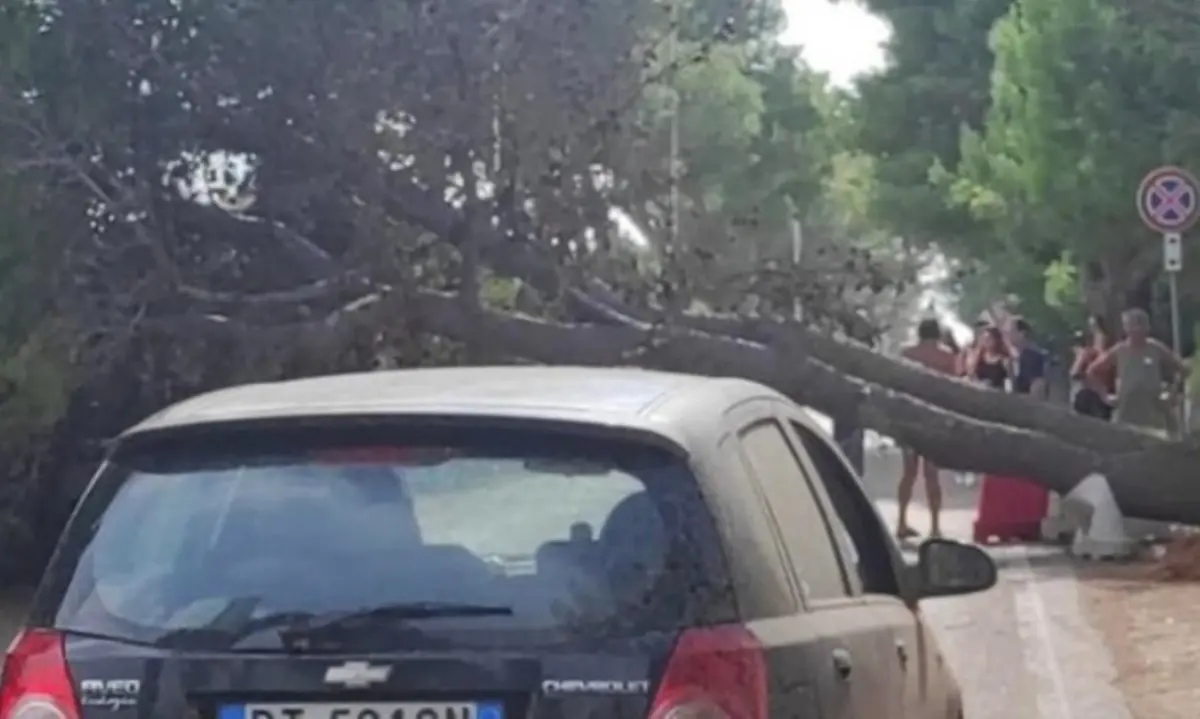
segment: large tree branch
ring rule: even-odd
[[[764,344],[780,344],[801,349],[807,355],[854,377],[871,377],[874,381],[901,392],[920,397],[925,401],[953,412],[994,424],[1005,425],[1043,433],[1092,451],[1136,451],[1152,446],[1157,440],[1096,420],[1080,423],[1078,416],[1062,408],[1022,396],[1003,395],[960,382],[938,378],[916,364],[896,361],[859,344],[833,338],[794,322],[726,317],[688,315],[679,319],[689,328],[712,335],[733,337]],[[598,282],[590,282],[587,292],[571,291],[574,303],[590,321],[650,321],[646,313],[627,306],[610,290]]]
[[[627,316],[615,324],[580,325],[551,322],[517,314],[465,307],[457,296],[429,291],[388,296],[372,295],[344,308],[336,317],[301,327],[247,329],[224,318],[192,319],[218,331],[252,332],[265,339],[273,330],[294,337],[297,332],[339,332],[352,316],[373,326],[387,326],[401,317],[430,333],[464,342],[472,340],[500,353],[546,363],[600,366],[629,365],[718,376],[742,377],[774,387],[800,403],[832,416],[856,413],[864,427],[891,436],[943,466],[1028,477],[1058,492],[1070,491],[1088,472],[1100,471],[1111,479],[1119,503],[1129,515],[1163,520],[1193,522],[1200,518],[1200,482],[1194,481],[1200,450],[1191,444],[1130,437],[1126,448],[1102,439],[1137,433],[1070,415],[1063,416],[1054,433],[1017,428],[950,411],[921,400],[953,382],[919,371],[909,377],[913,395],[889,387],[890,374],[853,377],[814,356],[809,346],[786,335],[767,342],[756,342],[685,328],[647,325]],[[1025,406],[1021,399],[962,387],[980,400]],[[1057,411],[1045,404],[1029,404],[1030,412],[1057,416]],[[1088,439],[1082,443],[1064,441],[1063,436]]]
[[[282,290],[250,293],[214,291],[188,285],[180,285],[177,290],[185,297],[191,300],[219,307],[227,307],[281,304],[296,304],[329,298],[338,291],[344,291],[347,287],[367,285],[370,281],[365,277],[356,273],[347,273],[343,275],[318,280]]]
[[[856,377],[875,377],[888,386],[954,412],[997,425],[1006,425],[1052,436],[1090,451],[1138,451],[1153,446],[1154,440],[1095,420],[1080,424],[1077,416],[1062,408],[1052,408],[1027,397],[998,396],[959,382],[930,382],[930,373],[913,364],[896,362],[856,343],[839,340],[798,323],[730,317],[683,315],[675,320],[690,329],[764,344],[779,343],[802,348],[813,358]],[[631,306],[598,279],[587,282],[585,288],[565,287],[557,267],[531,244],[495,233],[479,238],[482,259],[498,274],[519,278],[550,297],[564,291],[574,314],[585,321],[601,323],[654,323],[661,314]],[[461,213],[415,185],[399,183],[392,189],[393,211],[450,241]]]
[[[449,296],[425,291],[408,300],[422,323],[432,331],[459,340],[477,331],[491,347],[546,363],[608,366],[626,364],[719,376],[737,376],[767,384],[820,411],[834,416],[855,411],[865,427],[896,438],[941,465],[1033,478],[1058,492],[1068,492],[1089,472],[1100,471],[1112,480],[1119,503],[1130,515],[1174,521],[1195,521],[1200,515],[1200,482],[1193,481],[1200,454],[1192,445],[1154,439],[1124,443],[1141,447],[1127,451],[1110,444],[1105,451],[1090,451],[1055,435],[998,425],[945,410],[884,385],[877,376],[858,380],[816,358],[803,344],[784,338],[768,345],[686,329],[654,328],[635,325],[568,325],[486,310],[471,320],[457,302]],[[1065,434],[1082,438],[1094,433],[1087,445],[1103,446],[1102,436],[1137,434],[1133,431],[1066,414],[1062,423],[1071,427]],[[925,396],[932,387],[951,384],[941,377],[922,373],[915,389]],[[1148,472],[1160,481],[1158,486],[1172,497],[1169,503],[1147,490]],[[1033,412],[1052,411],[1048,405],[1032,405]],[[992,393],[991,398],[1015,401],[1022,399]]]

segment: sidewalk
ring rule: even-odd
[[[1148,566],[1144,564],[1127,565],[1094,565],[1080,568],[1082,604],[1091,623],[1099,628],[1116,661],[1116,685],[1126,696],[1135,719],[1191,719],[1197,715],[1200,704],[1200,611],[1200,584],[1193,582],[1166,583],[1146,577]]]

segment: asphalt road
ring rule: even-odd
[[[1115,674],[1109,652],[1080,609],[1075,563],[1058,547],[1037,545],[1001,547],[990,550],[1000,569],[999,585],[986,593],[921,602],[922,614],[936,629],[941,645],[963,688],[967,719],[1131,719],[1125,700],[1113,686]],[[970,542],[979,485],[962,482],[960,477],[946,472],[942,478],[944,497],[943,529],[948,537]],[[900,469],[899,454],[885,450],[869,454],[864,483],[884,517],[893,527],[896,515],[895,488]],[[910,511],[910,521],[918,531],[928,527],[928,513],[920,496]]]

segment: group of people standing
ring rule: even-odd
[[[1088,333],[1076,336],[1071,376],[1075,384],[1072,401],[1073,408],[1079,413],[1129,425],[1164,436],[1174,436],[1180,433],[1179,411],[1183,397],[1183,385],[1188,373],[1188,367],[1176,352],[1150,336],[1150,317],[1143,309],[1129,309],[1121,317],[1124,338],[1114,342],[1101,317],[1090,318]]]
[[[1032,340],[1032,329],[1028,322],[1020,318],[1014,318],[1004,329],[985,321],[978,321],[974,328],[974,339],[970,346],[959,352],[958,374],[983,386],[1001,391],[1045,397],[1047,393],[1046,374],[1048,361],[1046,353]]]
[[[1117,421],[1166,436],[1178,432],[1174,399],[1179,397],[1188,368],[1178,354],[1150,336],[1150,318],[1143,309],[1131,309],[1122,314],[1123,339],[1114,342],[1101,317],[1090,318],[1088,332],[1077,334],[1071,371],[1073,385],[1072,405],[1076,412],[1103,419]],[[959,348],[952,334],[944,330],[936,320],[926,319],[917,326],[917,342],[903,349],[902,356],[935,372],[966,379],[993,390],[1048,398],[1047,372],[1049,364],[1048,354],[1034,342],[1031,325],[1022,318],[1012,318],[1002,327],[984,320],[975,324],[973,341],[967,348]],[[937,465],[905,448],[898,497],[897,536],[903,540],[918,536],[908,523],[908,510],[918,476],[923,476],[931,519],[931,536],[939,536],[942,495]]]
[[[968,379],[994,390],[1045,397],[1047,392],[1046,377],[1047,355],[1032,339],[1032,329],[1025,319],[1014,318],[1002,328],[992,323],[982,321],[976,324],[972,343],[966,348],[959,348],[952,335],[933,319],[922,320],[917,329],[917,342],[902,350],[902,356],[939,373]],[[903,453],[903,468],[899,485],[897,535],[902,540],[918,536],[908,523],[908,511],[918,476],[924,477],[927,502],[931,517],[931,536],[940,536],[940,519],[942,496],[938,466],[907,448]]]

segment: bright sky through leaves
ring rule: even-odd
[[[828,73],[835,85],[848,85],[856,75],[880,68],[884,63],[883,44],[891,33],[886,23],[851,0],[832,2],[828,0],[783,0],[783,6],[788,18],[788,26],[782,38],[785,43],[799,45],[803,48],[805,58],[814,69]]]

